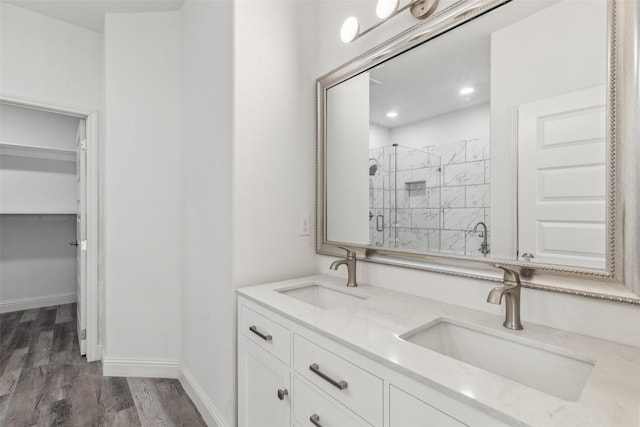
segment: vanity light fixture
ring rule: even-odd
[[[467,95],[471,94],[476,90],[472,87],[465,87],[461,89],[460,92],[461,95]]]
[[[389,118],[396,118],[398,115],[398,113],[394,111],[390,111],[385,115]]]
[[[349,43],[371,31],[379,26],[383,23],[407,9],[409,9],[412,15],[418,19],[424,19],[431,15],[436,10],[439,0],[411,0],[405,5],[399,8],[399,0],[378,0],[376,7],[376,14],[381,21],[366,29],[360,32],[358,20],[352,16],[347,18],[343,24],[340,33],[341,40],[345,43]]]
[[[376,7],[376,14],[378,18],[383,19],[387,18],[397,10],[399,2],[398,0],[378,0]]]
[[[341,29],[340,35],[341,39],[344,43],[348,43],[354,40],[358,34],[359,30],[359,24],[357,18],[352,16],[347,18],[344,22]]]

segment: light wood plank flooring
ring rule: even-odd
[[[198,427],[206,424],[178,381],[173,379],[103,377],[101,362],[88,362],[79,353],[75,317],[76,309],[75,304],[65,305],[0,314],[0,426],[14,427],[31,426],[76,426],[80,427],[97,426],[181,426]]]

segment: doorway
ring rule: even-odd
[[[72,239],[67,239],[64,244],[72,245],[70,250],[75,250],[76,270],[75,284],[66,297],[74,297],[77,303],[79,348],[89,361],[101,359],[99,340],[98,243],[98,219],[99,215],[98,194],[98,112],[78,110],[20,99],[0,96],[0,106],[6,111],[20,111],[31,112],[32,116],[59,118],[59,122],[68,127],[75,124],[75,139],[70,141],[71,146],[58,147],[54,144],[11,141],[0,141],[0,152],[3,156],[3,160],[10,159],[14,162],[23,162],[15,170],[3,171],[13,175],[15,200],[23,200],[12,208],[4,203],[2,213],[16,216],[24,223],[23,217],[33,221],[45,220],[49,223],[54,220],[75,232]],[[50,300],[54,305],[63,303],[50,298],[24,298],[12,301],[13,307],[1,307],[9,310],[33,307]],[[26,192],[21,199],[19,192],[21,188],[27,188],[27,182],[19,179],[30,171],[34,172],[30,176],[34,178],[30,191],[38,196],[28,198]],[[62,187],[76,190],[66,191],[61,199],[53,189]],[[50,203],[46,209],[39,208],[36,201],[48,199]],[[6,114],[4,119],[11,120],[13,116]],[[21,114],[26,118],[30,114]]]

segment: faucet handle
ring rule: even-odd
[[[342,246],[338,245],[338,248],[340,248],[346,251],[347,253],[347,258],[356,258],[356,252],[352,249]]]
[[[520,279],[519,274],[516,270],[506,267],[503,266],[499,264],[494,264],[493,266],[500,269],[504,271],[503,280],[504,281],[509,281],[509,276],[513,277],[511,281],[516,283],[517,286],[521,286],[521,282]]]

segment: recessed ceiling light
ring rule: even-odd
[[[460,90],[460,94],[463,95],[468,95],[474,92],[475,89],[472,87],[464,87],[464,88]]]
[[[386,114],[386,116],[389,118],[394,118],[398,116],[398,113],[394,111],[391,111]]]

